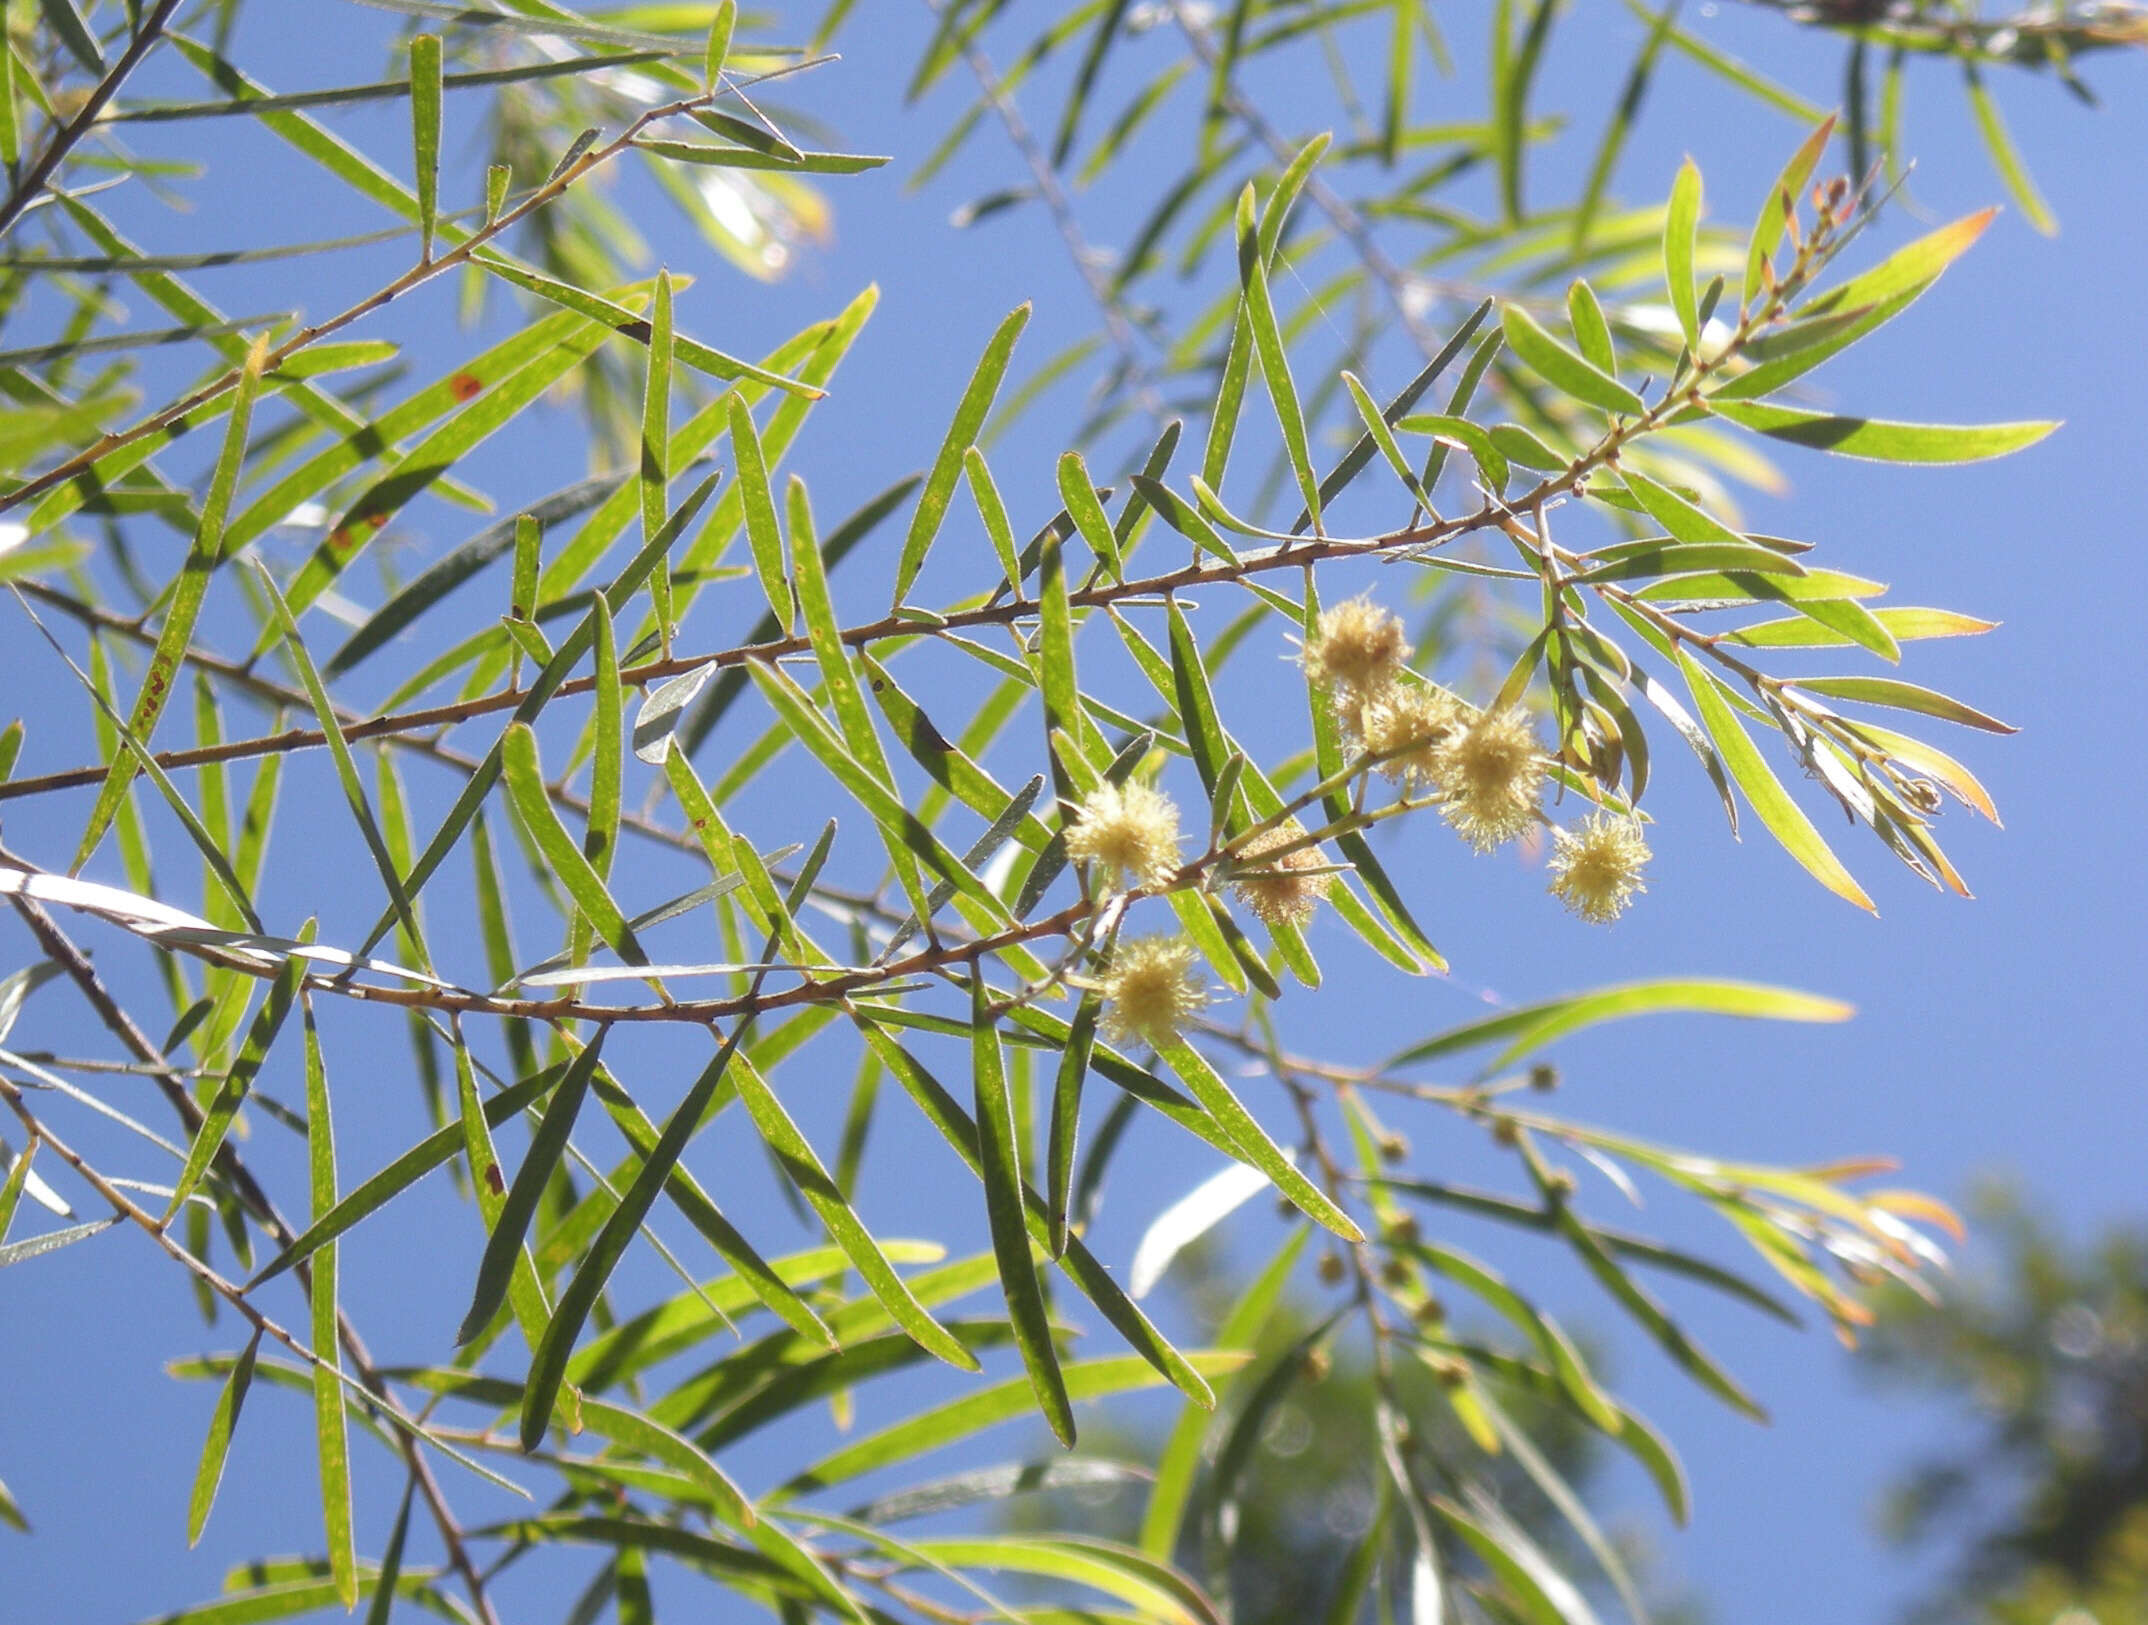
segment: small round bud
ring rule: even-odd
[[[1444,1324],[1447,1317],[1445,1305],[1437,1296],[1429,1296],[1412,1311],[1412,1319],[1420,1326],[1430,1329]]]
[[[1519,1143],[1520,1133],[1518,1125],[1510,1118],[1502,1116],[1492,1120],[1491,1131],[1494,1141],[1502,1147],[1513,1147]]]
[[[1553,1199],[1562,1202],[1576,1191],[1578,1183],[1573,1173],[1566,1169],[1554,1169],[1546,1177],[1546,1191]]]
[[[1469,1379],[1469,1367],[1459,1360],[1441,1358],[1428,1362],[1433,1374],[1441,1385],[1449,1389],[1458,1389],[1466,1385]]]
[[[1408,1138],[1398,1131],[1389,1130],[1380,1134],[1376,1143],[1379,1157],[1388,1164],[1397,1164],[1406,1159],[1411,1148]]]
[[[1421,1232],[1414,1216],[1405,1214],[1388,1224],[1383,1230],[1383,1239],[1393,1245],[1409,1245],[1419,1241]]]
[[[1174,802],[1151,787],[1133,781],[1121,786],[1106,782],[1087,794],[1066,831],[1066,851],[1072,860],[1096,864],[1112,878],[1137,887],[1164,885],[1178,868],[1179,817]]]
[[[1390,1256],[1383,1264],[1381,1270],[1381,1281],[1392,1289],[1408,1286],[1413,1278],[1411,1269],[1406,1260]]]
[[[1316,1384],[1325,1380],[1332,1370],[1332,1357],[1324,1347],[1315,1347],[1306,1351],[1301,1366],[1302,1375],[1307,1382]]]
[[[1107,1036],[1120,1043],[1142,1040],[1157,1048],[1172,1042],[1206,1000],[1204,981],[1195,967],[1199,953],[1185,937],[1159,936],[1120,943],[1098,984],[1106,1002],[1103,1023]]]
[[[1557,1088],[1561,1080],[1558,1068],[1553,1064],[1546,1062],[1537,1062],[1530,1067],[1528,1075],[1529,1086],[1534,1090],[1541,1092],[1549,1092]]]
[[[1481,852],[1491,851],[1522,834],[1535,821],[1546,771],[1533,726],[1525,711],[1512,707],[1496,712],[1482,713],[1442,742],[1432,758],[1431,777],[1443,799],[1442,811],[1452,827]]]
[[[1555,830],[1555,848],[1548,865],[1551,875],[1550,890],[1577,916],[1592,923],[1610,923],[1624,911],[1635,894],[1645,890],[1641,875],[1652,854],[1633,819],[1598,813],[1588,817],[1577,831]]]
[[[1321,1254],[1316,1265],[1316,1274],[1322,1284],[1332,1286],[1340,1284],[1345,1278],[1347,1272],[1345,1262],[1339,1253],[1329,1250]]]

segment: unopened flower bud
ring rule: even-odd
[[[1560,1082],[1560,1073],[1555,1065],[1545,1062],[1537,1062],[1529,1068],[1528,1081],[1531,1088],[1540,1092],[1548,1092],[1554,1090]]]
[[[1316,1265],[1316,1274],[1322,1284],[1332,1286],[1340,1284],[1346,1277],[1346,1264],[1339,1253],[1329,1249],[1321,1254]]]

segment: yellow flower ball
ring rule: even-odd
[[[1587,818],[1577,831],[1555,831],[1555,849],[1548,865],[1552,876],[1550,889],[1573,913],[1592,923],[1611,923],[1626,909],[1635,894],[1645,889],[1641,876],[1651,854],[1635,820],[1598,813]]]
[[[1087,794],[1065,834],[1068,857],[1100,867],[1111,881],[1123,881],[1131,887],[1160,886],[1167,882],[1179,867],[1179,828],[1176,804],[1155,789],[1135,782],[1119,785],[1106,782]]]
[[[1184,936],[1157,936],[1120,943],[1098,984],[1106,1002],[1102,1024],[1107,1037],[1118,1044],[1142,1041],[1159,1048],[1173,1042],[1206,1001],[1205,982],[1196,967],[1199,953]]]

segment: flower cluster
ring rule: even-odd
[[[1066,830],[1066,850],[1071,859],[1096,865],[1110,881],[1122,881],[1133,888],[1163,886],[1179,867],[1178,809],[1170,799],[1149,786],[1132,781],[1122,785],[1107,782],[1088,793]]]
[[[1598,813],[1586,819],[1577,831],[1558,830],[1549,866],[1553,877],[1550,890],[1576,915],[1592,923],[1609,923],[1622,913],[1636,893],[1645,889],[1640,875],[1651,854],[1635,820]]]
[[[1333,876],[1315,846],[1304,844],[1307,832],[1295,820],[1257,837],[1240,850],[1231,882],[1232,890],[1246,908],[1271,929],[1282,923],[1301,927],[1311,918],[1332,884]]]
[[[1431,777],[1442,798],[1442,812],[1450,824],[1480,852],[1491,851],[1524,833],[1536,818],[1546,772],[1533,725],[1523,709],[1512,707],[1478,714],[1443,741],[1432,755]]]
[[[1489,851],[1523,833],[1536,817],[1546,770],[1527,714],[1517,707],[1478,713],[1448,692],[1407,673],[1411,652],[1401,619],[1365,598],[1353,598],[1325,612],[1299,660],[1310,681],[1323,692],[1346,738],[1386,776],[1407,788],[1428,787],[1440,797],[1447,820],[1480,851]]]
[[[1158,1049],[1176,1040],[1184,1026],[1206,1002],[1205,984],[1197,969],[1198,949],[1184,936],[1155,936],[1119,943],[1097,985],[1106,1000],[1102,1023],[1107,1037],[1117,1043],[1142,1041]]]
[[[1403,789],[1435,798],[1446,821],[1479,852],[1490,852],[1523,835],[1539,820],[1549,766],[1528,713],[1517,705],[1479,711],[1408,669],[1412,653],[1400,618],[1363,596],[1326,610],[1299,656],[1303,671],[1325,699],[1348,745],[1370,767]],[[1595,924],[1617,918],[1642,886],[1641,871],[1651,855],[1635,819],[1598,813],[1573,831],[1555,831],[1550,888],[1576,915]],[[1242,901],[1260,918],[1303,918],[1318,900],[1303,877],[1280,865],[1234,882]],[[1276,833],[1267,850],[1303,838]]]

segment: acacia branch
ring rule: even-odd
[[[97,83],[72,118],[60,125],[42,150],[0,202],[0,236],[4,236],[41,195],[64,159],[99,120],[107,104],[160,38],[181,0],[160,0],[143,20],[120,57]]]

